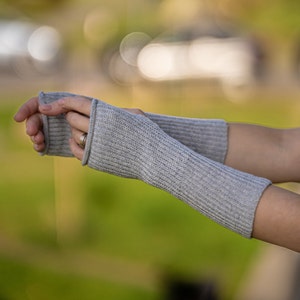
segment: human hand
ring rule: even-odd
[[[43,151],[45,147],[45,143],[44,136],[42,129],[43,125],[41,115],[39,111],[39,104],[38,97],[33,97],[21,106],[15,115],[13,119],[17,122],[22,122],[26,121],[26,133],[30,138],[33,143],[34,149],[38,152]]]
[[[89,120],[91,103],[91,99],[81,96],[69,96],[58,99],[51,102],[43,102],[46,104],[39,104],[39,112],[43,115],[55,117],[55,116],[59,116],[60,119],[62,114],[69,125],[70,137],[70,141],[66,136],[65,141],[65,149],[69,148],[70,153],[72,152],[73,155],[79,159],[82,159],[84,150],[85,142],[79,141],[87,135],[88,130],[89,126]],[[59,123],[59,122],[55,124],[57,126],[56,132],[60,134],[60,126],[62,126],[61,130],[66,130],[64,123]],[[57,137],[53,136],[54,142]],[[45,138],[47,138],[47,134],[45,131]],[[47,143],[52,141],[46,141]]]
[[[64,113],[67,120],[71,128],[71,134],[72,136],[69,142],[71,151],[76,158],[82,160],[84,153],[85,136],[86,136],[89,129],[89,120],[91,108],[91,99],[80,96],[75,97],[66,97],[53,102],[51,104],[41,105],[39,109],[41,113],[46,115],[53,116]],[[134,114],[138,114],[145,115],[140,109],[132,109],[124,108],[124,110]]]
[[[66,115],[66,120],[70,119],[73,124],[72,110],[79,112],[79,120],[85,113],[88,117],[90,108],[89,109],[90,99],[83,97],[75,97],[65,98],[52,102],[54,103],[48,104],[40,105],[38,97],[33,97],[22,105],[14,116],[14,120],[17,122],[26,122],[26,133],[30,138],[33,143],[34,149],[38,152],[42,152],[45,148],[45,137],[43,131],[43,127],[42,114],[52,116],[54,116],[65,113]],[[78,131],[75,125],[72,133],[78,141]],[[86,117],[85,120],[85,125],[83,129],[86,133],[88,130],[88,122]],[[82,122],[80,122],[78,130],[79,130]],[[77,116],[74,121],[77,122]]]
[[[43,131],[42,115],[55,116],[60,114],[64,114],[71,128],[72,137],[70,141],[70,148],[74,155],[76,157],[81,160],[83,156],[84,151],[81,140],[88,131],[89,125],[89,120],[91,105],[91,99],[80,96],[75,96],[73,97],[67,97],[54,101],[49,104],[40,105],[38,97],[33,97],[20,107],[14,117],[15,121],[20,122],[26,121],[26,132],[32,141],[36,151],[41,152],[45,149],[45,137]],[[129,109],[125,108],[123,109],[131,113],[145,115],[140,109]]]

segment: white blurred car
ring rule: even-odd
[[[0,69],[5,71],[10,69],[14,71],[19,75],[27,74],[30,72],[36,72],[46,74],[53,71],[58,66],[62,50],[62,40],[60,35],[57,30],[49,26],[39,26],[30,22],[0,20]]]
[[[259,45],[255,40],[221,31],[209,30],[206,32],[196,27],[188,27],[181,31],[164,34],[152,40],[143,33],[136,32],[131,33],[124,37],[117,52],[111,57],[109,70],[111,77],[122,83],[130,83],[132,80],[143,79],[148,81],[157,82],[192,80],[207,80],[216,81],[220,83],[226,93],[231,96],[245,91],[257,80],[263,68],[263,52]]]
[[[238,38],[225,38],[203,37],[187,42],[152,42],[143,48],[138,55],[137,65],[141,73],[146,79],[156,81],[194,79],[218,79],[226,84],[238,85],[247,83],[252,81],[254,76],[253,67],[255,62],[253,54],[246,42]]]

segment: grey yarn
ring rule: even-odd
[[[57,156],[72,157],[73,155],[70,149],[69,144],[69,140],[71,136],[71,132],[70,127],[63,114],[56,116],[48,116],[42,115],[43,123],[43,130],[45,137],[45,143],[46,143],[44,151],[40,153],[44,156],[44,154]],[[61,93],[57,92],[53,93],[47,93],[41,92],[39,95],[39,104],[48,104],[61,98],[71,96],[75,96],[74,94],[66,93]]]
[[[246,237],[251,238],[255,211],[259,200],[266,187],[270,184],[269,180],[241,172],[209,159],[195,152],[168,135],[155,123],[141,115],[135,115],[97,100],[93,100],[93,105],[90,124],[89,135],[85,156],[82,163],[87,164],[92,168],[119,176],[138,179],[168,192],[180,199],[218,223]]]
[[[169,135],[193,150],[213,160],[224,163],[227,150],[228,129],[227,124],[224,120],[210,119],[182,118],[178,117],[146,113],[147,117],[157,124],[164,131]]]
[[[90,126],[82,165],[87,164],[92,168],[119,176],[138,179],[170,193],[221,225],[248,238],[251,237],[255,212],[259,200],[266,187],[271,184],[269,180],[251,175],[231,168],[197,153],[165,132],[162,128],[168,131],[156,117],[157,125],[148,118],[141,115],[136,115],[97,100],[93,100],[90,119]],[[64,120],[64,116],[50,118],[44,118],[44,127],[47,144],[47,149],[44,153],[54,155],[69,154],[64,139],[70,136],[70,130]],[[41,93],[40,100],[44,104],[67,95],[59,93],[47,94]],[[205,149],[212,149],[212,146]]]
[[[224,163],[225,157],[227,150],[227,123],[223,120],[186,118],[155,114],[146,113],[147,117],[159,125],[159,127],[169,135],[193,150],[213,160]],[[41,153],[43,154],[63,156],[74,156],[70,150],[68,141],[71,135],[69,126],[63,115],[55,117],[49,117],[43,116],[44,132],[46,139],[46,149]],[[64,97],[73,96],[79,96],[74,94],[63,92],[57,92],[47,93],[41,92],[39,96],[39,100],[41,104],[47,104]]]

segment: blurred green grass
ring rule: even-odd
[[[259,241],[244,239],[218,226],[172,196],[137,181],[114,177],[81,167],[79,162],[69,159],[41,157],[32,151],[31,146],[24,133],[24,126],[13,122],[12,117],[19,105],[27,98],[25,94],[1,95],[0,104],[0,156],[1,162],[0,185],[1,194],[0,205],[0,299],[100,299],[157,299],[162,297],[164,279],[174,275],[200,280],[205,279],[213,279],[217,284],[223,299],[231,299],[262,245]],[[297,110],[299,105],[296,97],[288,96],[282,99],[280,95],[258,95],[245,102],[230,102],[220,96],[202,95],[194,86],[168,90],[143,88],[126,90],[104,91],[104,101],[111,99],[122,106],[138,106],[145,110],[156,112],[206,118],[223,118],[229,121],[241,121],[281,127],[295,126],[299,124]],[[80,261],[84,264],[86,253],[116,261],[115,271],[110,264],[93,265],[93,260],[86,264],[88,269],[90,263],[91,272],[82,273],[75,262],[52,269],[49,265],[51,255],[58,258],[65,251],[81,253]],[[140,284],[142,271],[132,274],[130,266],[137,263],[143,266],[150,266],[149,275],[157,277],[157,281]],[[126,262],[128,269],[128,277],[121,274],[122,264],[117,262]],[[120,273],[120,278],[115,280],[105,275],[111,272]],[[124,283],[129,278],[136,279],[136,286]],[[92,271],[96,266],[101,275],[99,279]],[[50,254],[42,256],[43,251]],[[10,97],[13,101],[7,101]],[[135,99],[141,99],[138,103]]]

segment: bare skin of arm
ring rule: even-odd
[[[234,168],[259,176],[267,178],[274,183],[289,182],[300,182],[300,128],[284,129],[277,129],[255,125],[248,124],[230,123],[229,126],[228,151],[225,161],[225,164]]]
[[[231,123],[229,127],[228,152],[226,157],[225,164],[239,170],[270,179],[273,183],[288,182],[292,181],[300,182],[300,128],[284,129],[276,129],[255,125]],[[297,194],[273,185],[267,188],[263,194],[258,205],[256,212],[252,236],[257,239],[281,246],[300,252],[300,196]]]
[[[276,129],[255,125],[231,123],[229,127],[228,151],[226,157],[225,164],[239,170],[270,179],[274,183],[294,181],[299,183],[300,179],[300,128],[284,129]],[[252,236],[257,239],[281,246],[300,252],[300,196],[297,194],[273,185],[266,189],[261,198],[256,211]]]
[[[266,189],[261,198],[256,211],[252,236],[257,239],[287,248],[300,253],[300,196],[297,194],[281,188],[271,185]]]
[[[225,164],[232,167],[258,176],[265,177],[274,182],[300,181],[300,128],[288,129],[275,129],[254,125],[230,123],[229,128],[228,151]],[[256,211],[252,236],[257,239],[281,246],[300,253],[300,195],[272,185],[264,191]],[[78,146],[78,140],[81,133],[88,131],[90,104],[89,100],[83,98],[80,103],[71,98],[56,102],[43,107],[38,106],[37,98],[33,98],[23,105],[15,116],[15,120],[19,122],[27,120],[26,130],[34,144],[35,150],[40,151],[44,148],[44,142],[39,111],[47,115],[56,115],[60,113],[66,113],[66,117],[72,128],[73,137],[70,142],[71,151],[81,161],[83,154],[83,149]],[[142,113],[139,110],[132,113]]]

